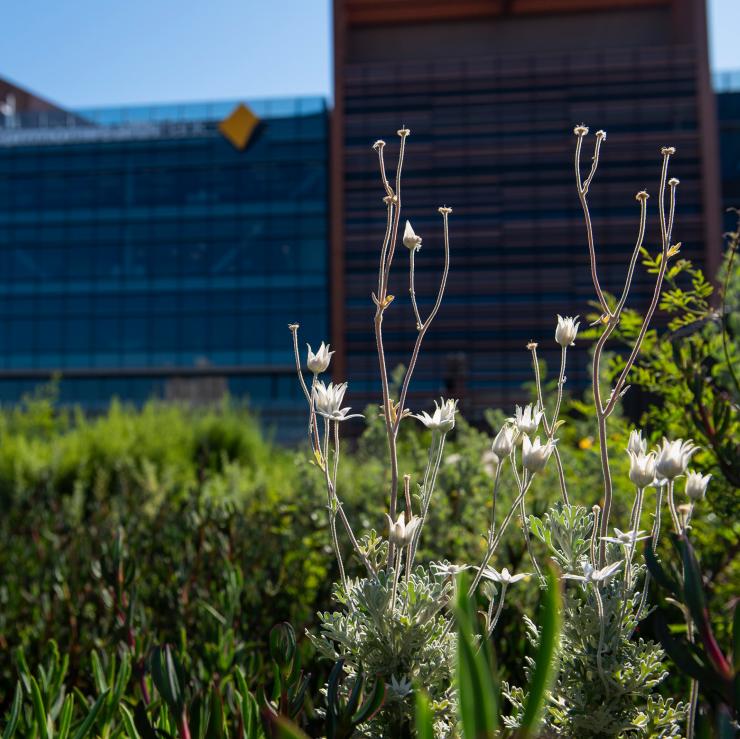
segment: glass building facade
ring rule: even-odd
[[[724,226],[726,231],[735,230],[737,223],[737,214],[727,211],[728,207],[740,209],[740,71],[722,73],[715,76],[715,86],[717,90],[717,109],[720,139],[723,204],[725,208]]]
[[[175,399],[229,394],[247,397],[269,419],[296,411],[299,400],[287,323],[300,320],[305,340],[318,342],[328,336],[327,246],[327,112],[323,98],[250,102],[249,109],[261,119],[245,149],[239,150],[219,131],[219,124],[234,110],[236,103],[17,114],[0,127],[0,354],[0,400],[9,403],[58,372],[62,401],[79,403],[90,409],[106,405],[112,395],[140,402],[152,396]]]

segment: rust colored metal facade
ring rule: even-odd
[[[646,187],[651,195],[648,246],[659,244],[656,204],[662,145],[677,147],[671,173],[680,179],[676,233],[686,256],[714,271],[720,252],[720,200],[715,105],[708,70],[705,9],[700,0],[405,0],[335,0],[335,104],[332,133],[332,339],[337,350],[335,377],[350,380],[353,407],[380,398],[370,299],[385,225],[383,193],[372,143],[385,139],[389,176],[394,173],[400,124],[411,128],[404,168],[402,221],[408,217],[425,242],[415,261],[422,316],[434,300],[442,265],[442,235],[437,206],[451,205],[452,264],[445,301],[427,338],[411,390],[410,407],[440,392],[460,397],[467,417],[477,418],[490,406],[508,406],[527,397],[521,385],[532,376],[526,342],[537,340],[552,371],[557,361],[553,337],[556,313],[586,315],[593,297],[584,227],[573,178],[574,123],[609,131],[590,196],[603,286],[615,293],[621,286],[639,222],[635,192]],[[398,248],[390,292],[397,296],[383,323],[389,367],[406,362],[416,333],[408,294],[408,253]],[[587,342],[579,341],[567,380],[571,389],[586,385]],[[632,289],[631,305],[642,310],[649,300],[650,280],[643,272]],[[583,166],[590,164],[590,152],[584,148]]]

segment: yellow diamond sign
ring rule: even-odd
[[[231,114],[220,123],[218,127],[223,136],[229,140],[235,148],[242,150],[246,147],[260,121],[260,119],[245,105],[240,103],[231,113]]]

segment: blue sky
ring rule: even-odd
[[[330,93],[331,82],[330,0],[124,0],[10,0],[3,9],[0,48],[0,74],[66,106],[79,107],[141,103],[230,99]],[[709,0],[713,68],[719,70],[740,69],[740,0]]]

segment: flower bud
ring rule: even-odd
[[[403,236],[403,244],[411,251],[418,251],[421,247],[422,239],[420,236],[416,235],[409,221],[407,219]]]
[[[400,513],[395,523],[387,513],[386,516],[389,527],[389,542],[397,546],[405,546],[410,543],[416,530],[422,521],[419,517],[412,515],[410,521],[406,522],[404,513]]]
[[[689,471],[686,479],[685,490],[687,497],[693,501],[697,501],[704,498],[708,484],[712,476],[711,473],[703,477],[700,472]]]
[[[633,429],[630,434],[628,444],[627,451],[637,455],[646,453],[647,449],[647,441],[642,438],[642,431],[639,429]]]
[[[311,344],[307,344],[308,349],[307,360],[307,368],[314,374],[320,374],[326,371],[329,366],[331,357],[335,351],[329,351],[330,345],[325,345],[323,340],[318,350],[314,355],[310,345]]]
[[[504,459],[509,456],[514,446],[516,439],[516,430],[507,423],[500,429],[493,442],[492,447],[492,451],[499,460]]]
[[[636,452],[628,448],[628,454],[630,458],[630,464],[629,479],[638,488],[643,489],[654,483],[655,479],[655,472],[656,462],[654,453],[645,454],[644,451]]]
[[[573,345],[580,325],[577,321],[578,317],[563,317],[558,314],[558,321],[555,334],[556,341],[561,347],[565,347]]]

